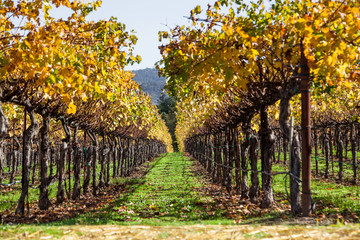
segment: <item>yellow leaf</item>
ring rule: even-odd
[[[306,26],[304,30],[304,34],[307,35],[309,35],[313,33],[313,30],[311,26]]]
[[[346,88],[351,89],[352,88],[352,84],[348,81],[344,81],[343,84]]]
[[[333,66],[334,64],[333,65],[334,60],[332,56],[330,55],[328,56],[327,56],[326,60],[325,60],[327,65],[329,66]]]
[[[260,54],[259,53],[258,51],[254,49],[250,49],[249,56],[248,54],[249,58],[254,59],[256,59],[256,56]]]
[[[75,114],[76,112],[76,108],[77,110],[76,106],[77,105],[75,105],[71,102],[68,107],[67,112],[66,110],[67,114]]]
[[[51,87],[48,86],[44,87],[44,91],[45,93],[49,93],[50,92],[50,88]]]

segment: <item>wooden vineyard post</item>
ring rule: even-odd
[[[310,118],[311,114],[310,89],[310,71],[306,57],[304,51],[303,43],[302,40],[300,45],[301,57],[301,118],[301,125],[302,147],[302,151],[301,155],[302,159],[302,212],[304,217],[310,216],[311,202],[311,122]]]

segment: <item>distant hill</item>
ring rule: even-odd
[[[152,102],[157,105],[160,97],[162,93],[162,89],[164,88],[166,80],[162,77],[159,78],[157,69],[152,68],[145,68],[147,69],[134,70],[135,75],[134,80],[138,83],[139,83],[143,91],[148,94],[151,95]]]

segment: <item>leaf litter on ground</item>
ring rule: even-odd
[[[36,203],[32,203],[31,214],[25,218],[20,218],[10,213],[4,217],[11,223],[51,223],[45,226],[51,229],[55,225],[60,226],[56,234],[78,239],[77,237],[104,239],[110,239],[117,236],[126,239],[125,235],[133,239],[156,238],[170,238],[176,236],[185,239],[206,239],[210,236],[217,239],[226,239],[226,234],[222,237],[225,232],[234,239],[243,238],[265,238],[274,239],[290,236],[294,239],[301,239],[305,237],[315,239],[322,234],[327,239],[340,236],[352,239],[359,237],[358,225],[322,227],[315,226],[324,223],[316,216],[309,218],[294,218],[290,216],[290,208],[286,201],[279,202],[271,209],[261,209],[258,205],[242,199],[234,191],[231,195],[222,187],[212,182],[200,164],[178,153],[164,155],[151,163],[141,167],[129,178],[107,188],[101,195],[94,197],[90,195],[84,196],[77,202],[69,201],[61,205],[54,206],[48,211],[42,211],[36,210]],[[41,230],[41,226],[32,226],[31,231],[27,232],[26,227],[20,228],[22,232],[18,233],[19,229],[10,226],[6,229],[10,236],[26,234],[26,238],[37,238],[49,236],[48,230]],[[63,226],[69,224],[78,224],[81,226]],[[83,224],[96,224],[96,226],[83,226]],[[121,227],[116,225],[127,225],[127,227]],[[261,224],[259,226],[249,223]],[[236,226],[227,225],[240,224]],[[160,227],[155,225],[165,225]]]

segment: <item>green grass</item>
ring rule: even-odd
[[[233,220],[225,217],[224,210],[215,208],[211,198],[203,195],[197,190],[206,183],[202,176],[196,176],[190,171],[192,163],[188,158],[179,153],[165,154],[152,163],[147,175],[141,178],[118,178],[110,180],[113,185],[120,184],[127,186],[122,196],[113,203],[109,204],[101,211],[87,213],[74,218],[51,224],[55,225],[92,224],[110,224],[131,225],[135,224],[158,225],[211,224],[233,224]],[[312,179],[312,189],[314,201],[318,203],[318,207],[327,206],[323,208],[317,208],[317,213],[323,213],[327,214],[349,212],[360,214],[360,188],[356,186],[346,186],[336,183],[333,177],[330,181],[318,177]],[[16,206],[20,193],[20,183],[13,187],[14,191],[0,194],[0,212]],[[284,175],[273,176],[273,188],[277,201],[287,201],[288,197],[285,186],[285,178],[287,181],[287,188],[289,188],[289,177],[284,178]],[[38,200],[39,190],[30,188],[29,203]],[[279,172],[288,171],[288,166],[281,164],[273,164],[273,172]],[[272,212],[264,214],[260,220],[264,220],[279,217],[279,213]],[[57,183],[49,187],[50,197],[54,200],[57,190]],[[352,169],[344,165],[346,179],[352,178]],[[320,160],[318,169],[324,169],[325,161]],[[334,172],[338,172],[338,164],[334,164]],[[315,160],[312,158],[312,169],[315,170]],[[261,169],[259,160],[257,169]],[[250,186],[250,171],[248,179]],[[259,179],[261,185],[261,173]],[[100,165],[97,170],[100,171]]]
[[[14,208],[17,204],[21,194],[21,182],[10,187],[10,189],[8,188],[7,187],[8,191],[0,193],[0,212],[5,211],[5,210]],[[35,189],[30,187],[28,196],[29,198],[28,200],[30,204],[37,200],[38,200],[40,192],[39,188]],[[53,185],[49,186],[49,198],[53,198],[56,197],[57,189],[57,182]],[[17,180],[21,180],[21,175],[17,176]],[[30,180],[30,184],[31,186],[31,182]]]
[[[345,211],[353,212],[359,214],[360,214],[360,190],[359,186],[346,186],[342,184],[331,181],[326,181],[321,178],[316,178],[312,177],[311,187],[314,201],[318,204],[318,207],[323,206],[327,206],[324,208],[317,208],[315,213],[322,213],[326,214],[335,213],[342,213]],[[282,175],[273,177],[273,185],[274,191],[279,198],[287,198],[286,192],[284,184],[284,179]],[[276,165],[273,169],[281,172],[285,168],[280,165]],[[287,187],[289,187],[289,177],[287,177]]]
[[[350,185],[353,179],[352,155],[350,151],[348,154],[348,159],[344,159],[344,163],[343,167],[344,173],[344,183],[337,182],[339,168],[338,159],[335,158],[336,154],[335,150],[333,151],[334,161],[334,176],[332,173],[332,166],[331,159],[329,165],[330,175],[328,180],[323,178],[325,170],[326,163],[321,151],[321,150],[318,151],[319,155],[319,175],[315,177],[315,164],[314,147],[313,149],[311,167],[313,173],[311,187],[314,201],[317,205],[316,213],[333,214],[338,213],[353,212],[360,216],[360,187],[356,186]],[[290,184],[289,180],[289,176],[281,175],[273,176],[273,188],[277,201],[282,201],[287,202],[290,192],[289,188]],[[273,164],[272,168],[272,172],[285,172],[289,171],[289,156],[287,156],[287,164],[283,165],[284,154],[281,152],[279,164]],[[249,186],[251,185],[250,176],[250,171],[248,174],[248,180]],[[261,163],[258,159],[258,170],[261,170]],[[259,181],[261,187],[261,174],[259,174]],[[266,217],[272,217],[276,213],[272,213]],[[358,159],[360,159],[360,152],[357,152]],[[278,155],[276,152],[276,159],[278,159]],[[235,171],[233,175],[235,177]]]
[[[349,185],[353,180],[353,175],[352,154],[350,150],[348,153],[348,159],[344,159],[343,167],[344,183],[337,182],[338,177],[339,167],[338,159],[335,158],[336,154],[335,149],[333,152],[333,161],[334,159],[333,167],[330,159],[329,170],[330,173],[329,180],[324,179],[324,176],[326,165],[325,159],[322,153],[319,149],[319,176],[313,176],[312,183],[312,191],[315,202],[318,202],[327,207],[320,210],[322,212],[326,214],[335,213],[342,213],[346,211],[350,211],[355,213],[360,214],[360,190],[359,186]],[[313,148],[312,163],[312,172],[315,173],[315,161],[314,150]],[[357,152],[357,160],[360,156],[360,152]],[[345,150],[343,155],[345,157]]]
[[[311,168],[313,173],[311,185],[314,200],[318,207],[315,212],[327,214],[350,212],[360,214],[360,187],[358,186],[349,185],[353,178],[353,172],[352,165],[347,163],[351,160],[344,160],[344,180],[347,184],[337,182],[339,168],[338,159],[335,159],[335,150],[334,153],[334,175],[332,175],[332,166],[330,160],[330,175],[328,180],[323,178],[326,164],[324,158],[319,150],[319,176],[315,176],[315,158],[313,153],[312,157]],[[283,175],[280,175],[273,177],[273,184],[274,191],[278,197],[283,198],[281,197],[287,198],[287,196],[284,184],[285,180]],[[276,164],[273,167],[273,172],[288,171],[288,165]],[[287,175],[287,186],[289,189],[289,178]],[[349,153],[347,158],[351,158],[351,153]],[[319,207],[321,206],[326,208]]]
[[[353,172],[352,155],[351,151],[348,151],[348,155],[347,158],[349,159],[345,159],[345,150],[343,153],[343,168],[344,180],[345,182],[349,182],[353,181]],[[333,154],[333,160],[329,159],[329,172],[332,178],[336,178],[338,177],[339,165],[338,159],[336,157],[336,152],[334,147]],[[321,150],[319,148],[318,155],[318,169],[319,175],[323,175],[325,174],[326,164],[325,157]],[[315,152],[313,148],[312,157],[312,164],[311,168],[314,173],[316,172],[316,169]],[[360,156],[360,152],[357,152],[357,160],[359,163]]]
[[[3,192],[0,196],[0,212],[9,209],[14,208],[17,204],[21,194],[21,183],[17,183],[19,184],[16,184],[11,187],[12,191]],[[29,198],[28,200],[30,204],[35,202],[39,197],[40,192],[39,188],[34,189],[34,188],[29,187],[29,192],[28,196]],[[49,186],[48,190],[49,192],[49,198],[54,200],[55,202],[55,198],[57,193],[58,186],[58,185],[57,181],[55,184]],[[71,180],[71,186],[73,186],[75,181],[73,177]],[[39,184],[39,182],[37,181],[35,181],[36,188]],[[21,181],[21,175],[20,175],[16,177],[20,179]],[[68,178],[66,181],[67,187],[68,189]],[[81,182],[83,182],[83,177],[81,177]],[[32,185],[31,180],[30,181],[30,185]]]
[[[192,162],[186,157],[179,153],[166,154],[151,163],[151,167],[149,171],[143,178],[129,179],[119,179],[118,182],[122,182],[126,181],[127,185],[126,189],[123,195],[115,201],[115,203],[107,206],[102,213],[90,213],[57,223],[57,225],[88,224],[113,224],[128,225],[141,224],[158,226],[156,225],[212,224],[232,224],[233,219],[227,219],[224,215],[224,210],[213,208],[212,198],[203,195],[197,189],[204,185],[204,179],[200,176],[196,176],[190,171]]]
[[[0,212],[16,207],[21,194],[21,182],[11,186],[8,191],[0,193]],[[29,187],[29,192],[28,196],[29,198],[28,200],[30,204],[34,203],[39,198],[40,192],[39,188],[34,189],[34,188]],[[49,198],[53,203],[55,200],[58,188],[58,181],[48,187],[49,194]],[[35,175],[35,182],[36,183],[32,184],[32,168],[30,171],[30,186],[34,185],[34,187],[38,187],[40,183],[38,177],[39,179],[39,167],[38,165]],[[65,179],[63,184],[65,188],[65,181],[66,183],[66,189],[68,189],[69,182],[68,177],[68,173],[63,177],[67,179]],[[16,174],[14,181],[21,181],[21,168],[20,166],[18,173],[20,170],[20,174]],[[84,178],[83,175],[83,168],[81,168],[81,178],[80,176],[81,188],[83,185]],[[71,179],[71,190],[72,192],[75,181],[72,172]],[[97,168],[97,173],[99,174],[101,170],[101,166],[99,162]],[[4,185],[9,183],[9,179],[4,179],[3,181]],[[54,165],[53,174],[55,174],[57,170]],[[65,172],[69,169],[67,164],[65,167]],[[110,169],[110,175],[112,175],[112,169]],[[92,178],[91,176],[90,187],[92,183]],[[73,163],[70,168],[73,169]],[[114,179],[110,178],[112,182],[112,180]],[[65,194],[66,196],[66,191]]]
[[[199,224],[214,225],[232,225],[234,220],[225,217],[225,211],[219,208],[210,197],[204,195],[199,189],[206,184],[205,178],[190,172],[193,162],[179,153],[172,153],[163,155],[151,163],[146,176],[135,178],[118,178],[112,180],[112,184],[119,184],[126,185],[124,192],[115,202],[107,204],[103,209],[81,215],[74,218],[52,223],[23,226],[19,225],[12,226],[6,225],[0,225],[0,237],[5,239],[20,234],[25,237],[40,231],[44,234],[50,235],[54,238],[60,238],[67,234],[67,230],[61,226],[74,228],[75,233],[79,235],[80,231],[76,232],[76,225],[101,225],[106,224],[129,225],[174,226]],[[329,207],[320,211],[328,214],[348,211],[359,212],[360,207],[360,196],[359,187],[353,186],[345,186],[324,180],[320,178],[315,178],[312,183],[312,187],[315,201]],[[278,200],[286,197],[283,174],[273,177],[273,187]],[[274,211],[259,217],[245,219],[241,224],[255,223],[260,224],[279,216]],[[244,237],[252,239],[268,237],[265,232],[247,232]],[[287,170],[283,164],[277,164],[272,167],[274,172]],[[165,231],[158,234],[157,239],[166,238],[171,235]]]

